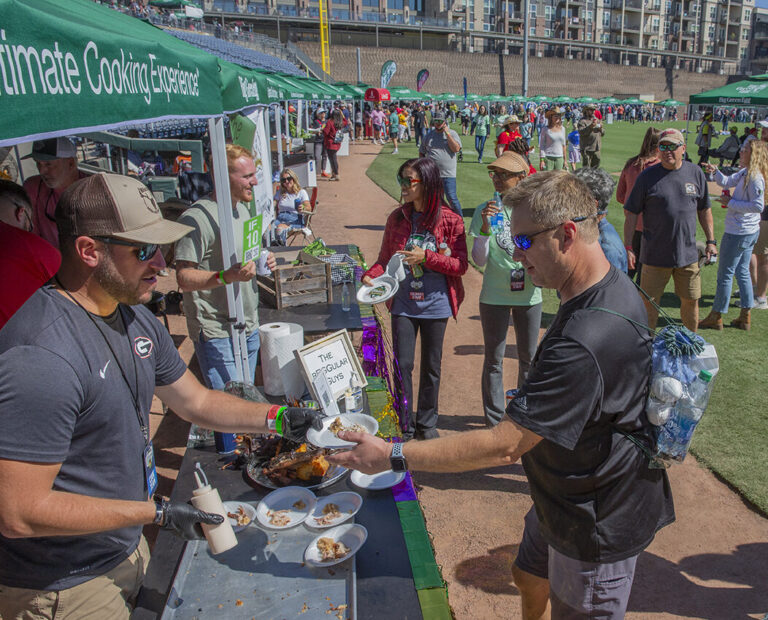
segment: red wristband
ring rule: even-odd
[[[633,251],[633,247],[630,245],[625,245],[625,249],[629,251]]]
[[[274,405],[268,410],[267,417],[267,428],[269,432],[278,434],[282,436],[283,427],[282,423],[283,411],[287,408],[284,406]]]

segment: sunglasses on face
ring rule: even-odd
[[[518,176],[520,177],[525,176],[520,173],[508,172],[489,170],[488,173],[490,178],[496,178],[502,180],[506,180],[510,178]]]
[[[422,182],[421,180],[413,178],[409,178],[398,175],[397,180],[398,184],[403,188],[408,188],[414,185]]]
[[[673,152],[683,145],[682,144],[678,143],[669,144],[667,143],[661,143],[663,144],[659,144],[658,148],[660,152],[668,151]]]
[[[291,177],[280,178],[280,182],[284,183],[289,182],[293,180]]]
[[[523,234],[513,235],[512,239],[515,247],[521,250],[526,251],[530,249],[533,242],[533,238],[545,232],[555,230],[567,222],[563,222],[559,224],[539,231],[531,234]],[[606,212],[602,211],[592,215],[573,218],[570,221],[577,223],[600,215]]]
[[[137,257],[139,261],[144,262],[148,261],[154,257],[160,246],[157,244],[148,244],[138,243],[107,237],[92,237],[107,244],[132,247],[137,249]]]

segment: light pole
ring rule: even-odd
[[[524,29],[523,37],[524,41],[523,58],[522,91],[522,96],[527,98],[528,92],[528,71],[529,49],[529,0],[524,0],[523,6],[524,8],[524,21],[523,25]]]

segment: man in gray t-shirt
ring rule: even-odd
[[[189,335],[193,342],[205,383],[212,389],[222,390],[227,382],[238,378],[229,327],[226,285],[238,282],[244,309],[250,374],[248,381],[252,382],[259,350],[258,315],[258,292],[256,280],[256,264],[253,260],[245,264],[237,263],[225,270],[222,254],[217,204],[212,199],[201,199],[179,218],[180,222],[192,227],[193,231],[177,242],[175,248],[177,280],[184,293],[184,303]],[[232,209],[235,231],[242,231],[244,224],[251,216],[247,207],[253,197],[253,188],[257,183],[257,171],[250,153],[241,146],[227,145],[227,153]],[[242,255],[243,233],[234,234],[237,257]],[[276,266],[274,256],[270,253],[267,264],[272,269]]]
[[[685,143],[681,133],[674,128],[662,131],[659,143],[660,163],[647,169],[640,174],[624,206],[625,212],[624,236],[629,268],[634,269],[636,260],[631,244],[638,216],[643,215],[643,240],[640,261],[642,265],[641,288],[658,303],[671,276],[674,280],[676,293],[681,301],[681,320],[688,329],[695,332],[698,327],[698,300],[702,294],[695,235],[697,218],[706,236],[708,258],[717,253],[706,179],[701,169],[684,159]],[[657,309],[645,299],[650,328],[655,328],[658,316]]]
[[[440,171],[445,196],[451,208],[461,216],[462,209],[457,196],[456,183],[457,154],[461,149],[461,143],[458,134],[448,127],[443,111],[438,111],[433,114],[431,123],[432,128],[426,135],[420,146],[419,153],[420,157],[427,157],[435,161]]]

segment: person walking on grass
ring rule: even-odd
[[[539,142],[540,170],[552,169],[553,170],[559,170],[563,169],[567,158],[567,143],[565,130],[562,124],[562,117],[563,111],[561,107],[550,108],[546,113],[547,126],[543,128],[539,138]]]
[[[486,106],[481,105],[475,118],[475,125],[474,129],[475,139],[475,146],[478,156],[478,163],[482,163],[484,148],[487,138],[490,125],[490,118]]]
[[[389,136],[393,143],[393,149],[392,154],[398,154],[399,121],[399,116],[395,105],[392,103],[389,107],[389,114],[388,118],[389,124]]]

